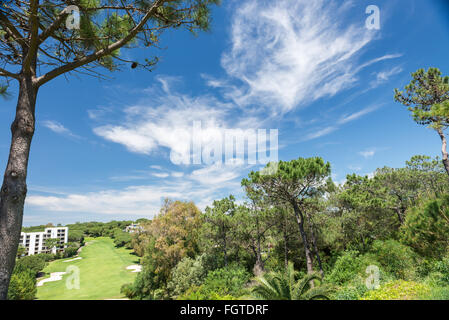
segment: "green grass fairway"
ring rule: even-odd
[[[38,287],[37,298],[43,300],[89,300],[118,299],[124,297],[120,293],[120,289],[123,284],[133,282],[137,273],[130,272],[133,270],[126,270],[127,266],[138,264],[139,258],[131,253],[133,251],[123,248],[115,248],[112,239],[108,238],[90,238],[85,241],[91,243],[84,247],[79,255],[82,259],[69,262],[62,262],[73,258],[57,260],[49,264],[44,270],[48,275],[53,272],[65,272],[67,267],[71,265],[79,267],[80,273],[80,289],[66,289],[66,279],[70,274],[64,275],[61,281],[57,281],[44,283],[43,286]]]

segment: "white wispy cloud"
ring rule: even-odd
[[[158,212],[164,198],[170,198],[176,200],[194,201],[200,209],[204,209],[220,196],[226,196],[232,193],[236,195],[242,192],[240,186],[240,177],[244,168],[229,166],[221,168],[214,165],[206,168],[194,170],[190,173],[185,175],[178,172],[171,172],[175,180],[170,179],[168,174],[163,173],[159,175],[163,180],[156,185],[145,185],[130,186],[123,189],[107,189],[95,192],[79,193],[54,193],[50,195],[40,195],[32,194],[27,197],[26,202],[27,206],[36,209],[54,212],[70,212],[104,214],[138,215],[151,216]],[[182,180],[177,179],[184,176]]]
[[[120,125],[107,125],[94,128],[94,133],[110,141],[124,145],[131,152],[149,154],[161,147],[167,148],[183,155],[190,146],[190,136],[194,122],[199,121],[202,125],[202,138],[207,141],[216,131],[226,127],[225,117],[230,106],[211,96],[202,96],[194,97],[171,91],[170,80],[164,77],[158,77],[162,92],[157,91],[157,88],[148,88],[145,93],[152,99],[143,99],[140,104],[127,107],[123,110],[125,118]]]
[[[391,77],[392,77],[403,72],[403,71],[402,67],[397,66],[390,69],[386,70],[375,73],[376,77],[376,79],[370,83],[372,87],[376,87],[380,85],[389,81]]]
[[[45,120],[47,121],[42,121],[41,124],[52,131],[58,134],[69,136],[75,138],[79,138],[81,137],[71,132],[70,130],[60,123],[56,121],[50,120]]]
[[[323,128],[317,128],[313,129],[313,131],[306,135],[303,141],[313,140],[330,134],[338,130],[341,126],[350,122],[355,121],[362,117],[379,109],[383,104],[378,104],[380,105],[371,106],[364,108],[359,111],[353,113],[347,114],[342,115],[339,120],[337,120],[335,124],[327,126]]]
[[[375,149],[369,149],[359,152],[359,156],[360,155],[366,159],[371,158],[375,155],[376,151]]]
[[[364,63],[357,62],[362,51],[377,35],[366,29],[363,24],[344,24],[350,5],[340,6],[336,3],[323,0],[302,0],[292,1],[284,0],[274,1],[248,0],[237,8],[232,21],[231,30],[232,48],[222,56],[222,65],[228,75],[243,82],[244,86],[231,85],[227,80],[209,79],[209,85],[224,88],[227,96],[240,105],[257,104],[271,108],[278,112],[285,112],[326,96],[332,96],[356,84],[357,74],[364,68],[377,62],[398,57],[398,55],[386,55]]]
[[[317,129],[317,131],[315,131],[306,135],[304,139],[305,141],[310,140],[316,139],[322,137],[331,133],[337,130],[339,128],[335,126],[330,126],[322,129]]]
[[[381,107],[381,105],[374,105],[376,106],[372,106],[361,109],[361,110],[351,114],[342,116],[337,123],[341,125],[349,122],[354,121],[370,113],[375,111]]]
[[[172,90],[172,78],[158,76],[159,85],[144,90],[144,95],[151,98],[144,98],[137,104],[123,108],[123,116],[119,123],[96,126],[93,130],[95,134],[105,139],[125,146],[129,151],[152,156],[157,152],[169,150],[170,154],[180,155],[188,160],[194,151],[191,147],[192,143],[202,147],[202,163],[211,164],[211,162],[222,162],[221,152],[225,153],[225,137],[232,136],[247,139],[247,144],[244,154],[235,155],[247,159],[255,153],[260,154],[267,151],[268,141],[261,141],[263,137],[257,135],[259,129],[265,129],[268,135],[271,128],[265,128],[261,127],[267,119],[259,118],[253,114],[237,112],[232,104],[223,102],[212,96],[206,95],[191,96]],[[215,151],[209,162],[204,158],[209,156],[208,150],[215,150],[219,152],[215,158]],[[278,146],[270,146],[270,151]],[[155,169],[162,169],[156,165]],[[199,127],[194,129],[194,124]],[[180,81],[177,77],[176,81]]]
[[[215,137],[226,129],[244,129],[264,126],[273,117],[303,106],[319,99],[333,96],[356,85],[359,73],[365,68],[381,61],[398,58],[399,54],[389,54],[363,62],[360,57],[368,44],[376,37],[376,33],[365,29],[363,23],[345,24],[349,1],[342,5],[324,0],[279,0],[275,1],[257,0],[245,0],[238,3],[231,24],[231,48],[223,54],[221,64],[227,74],[223,80],[204,75],[209,87],[219,88],[223,96],[201,95],[194,96],[181,93],[172,88],[181,81],[179,77],[157,77],[158,85],[145,90],[147,97],[137,103],[123,108],[101,106],[88,112],[90,119],[104,123],[95,125],[93,130],[95,134],[109,141],[123,145],[128,151],[151,156],[166,148],[182,154],[190,147],[190,134],[193,122],[199,120],[202,124],[201,140],[203,145],[213,144]],[[242,164],[227,166],[213,163],[189,169],[173,171],[157,165],[150,166],[153,170],[110,179],[119,181],[138,180],[140,185],[129,186],[123,189],[108,188],[95,192],[43,195],[30,195],[26,200],[28,206],[54,212],[88,212],[103,214],[123,214],[146,215],[158,213],[163,197],[185,200],[194,200],[201,209],[210,204],[216,198],[240,191],[240,178],[249,168]],[[316,139],[332,133],[344,125],[376,110],[374,106],[351,113],[346,113],[330,124],[321,124],[320,128],[306,135],[305,140]],[[69,134],[69,130],[54,121],[51,129],[62,134]],[[376,77],[376,81],[382,81],[394,75],[380,72]],[[156,177],[160,179],[157,185],[146,182]],[[112,115],[120,119],[106,119]]]
[[[362,167],[360,166],[349,165],[348,168],[348,169],[352,170],[356,172],[358,172],[362,170]]]

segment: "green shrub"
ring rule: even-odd
[[[81,230],[76,230],[69,229],[68,240],[70,242],[76,242],[81,244],[79,245],[82,245],[84,241],[84,232]]]
[[[442,285],[449,286],[449,256],[447,256],[441,261],[439,261],[435,263],[435,271],[440,273],[442,275],[441,278]]]
[[[51,253],[42,253],[34,256],[37,256],[42,259],[46,262],[48,262],[54,260],[55,260],[55,255]]]
[[[379,265],[379,264],[372,255],[366,255],[360,256],[358,251],[354,251],[345,251],[342,255],[338,257],[333,267],[331,272],[326,276],[326,280],[330,282],[335,284],[340,285],[347,283],[354,280],[359,280],[362,278],[366,278],[366,268],[370,265]]]
[[[180,297],[181,300],[222,300],[228,300],[232,298],[237,298],[247,293],[244,287],[249,281],[251,278],[251,274],[243,267],[236,265],[232,265],[227,267],[215,270],[209,272],[204,282],[201,286],[192,288],[186,292],[186,294]]]
[[[336,284],[342,284],[351,280],[360,272],[361,266],[359,256],[359,251],[346,251],[339,257],[338,257],[330,274],[325,278],[329,281]]]
[[[74,256],[77,254],[78,249],[74,247],[68,247],[66,248],[65,249],[63,255],[64,258],[66,258]]]
[[[420,296],[419,298],[423,300],[449,300],[449,287],[432,287],[430,291]]]
[[[360,276],[355,277],[353,280],[341,287],[339,287],[331,297],[334,300],[357,300],[361,298],[365,293],[368,290],[365,283],[365,279]]]
[[[384,272],[392,274],[398,279],[410,280],[416,278],[417,266],[417,257],[411,248],[394,240],[387,240],[385,241],[375,240],[370,251],[374,255],[375,259],[379,262]]]
[[[417,252],[423,256],[439,259],[447,252],[449,243],[447,238],[449,231],[449,225],[446,220],[449,215],[449,196],[445,195],[442,199],[432,200],[423,203],[418,206],[413,208],[407,212],[406,218],[401,230],[401,241],[406,244],[414,248]]]
[[[449,256],[448,256],[439,261],[428,262],[429,266],[428,267],[429,271],[425,279],[428,284],[433,287],[444,287],[449,286]]]
[[[236,300],[237,298],[230,295],[223,295],[217,292],[206,290],[204,286],[203,285],[198,287],[193,287],[187,291],[184,295],[178,297],[178,300]]]
[[[427,295],[430,291],[430,287],[424,284],[411,281],[398,280],[382,285],[379,289],[367,291],[361,300],[416,300],[423,296]]]
[[[30,269],[24,269],[22,270],[15,268],[13,274],[12,274],[8,291],[8,300],[33,300],[35,297],[37,291],[35,273]]]
[[[113,235],[115,247],[121,247],[125,246],[125,247],[129,248],[133,247],[131,245],[132,237],[130,233],[126,232],[123,231],[119,229],[115,229]]]
[[[172,297],[176,297],[185,293],[191,288],[200,286],[205,278],[207,274],[204,265],[204,255],[200,255],[195,260],[188,257],[183,258],[172,271],[171,278],[167,284],[167,288],[169,292]]]
[[[48,255],[39,254],[37,255],[26,256],[21,258],[16,261],[15,270],[16,268],[18,272],[26,271],[24,270],[30,270],[35,276],[41,271],[44,269],[47,263]]]

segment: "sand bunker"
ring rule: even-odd
[[[62,280],[62,276],[67,273],[65,272],[53,272],[55,273],[51,273],[49,278],[44,279],[40,280],[37,284],[38,287],[43,285],[44,283],[49,282],[57,281]]]
[[[141,272],[142,270],[142,266],[140,265],[131,265],[125,268],[128,270],[134,270],[131,272]]]
[[[75,258],[68,260],[62,261],[65,262],[69,262],[82,259],[82,257],[79,257]]]

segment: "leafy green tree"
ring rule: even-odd
[[[428,71],[420,69],[412,74],[412,80],[405,88],[405,92],[395,89],[395,100],[400,103],[408,107],[412,114],[413,118],[418,124],[425,125],[429,128],[436,130],[442,142],[442,161],[449,176],[449,156],[447,150],[447,140],[444,131],[449,125],[449,76],[442,76],[441,71],[437,68],[429,68]]]
[[[19,258],[26,254],[27,253],[27,249],[22,245],[19,245],[17,252],[17,257],[19,257]]]
[[[217,300],[238,298],[245,294],[245,286],[249,281],[251,277],[250,273],[243,267],[233,263],[226,267],[217,269],[209,272],[202,285],[198,287],[193,287],[189,290],[186,293],[181,299],[192,300]]]
[[[199,255],[194,259],[187,257],[183,258],[177,265],[172,272],[171,278],[167,285],[167,288],[172,298],[175,298],[187,292],[190,288],[195,287],[199,287],[203,282],[207,274],[207,271],[204,265],[204,255]]]
[[[282,268],[287,269],[289,260],[294,260],[297,256],[302,256],[302,253],[300,252],[301,244],[298,240],[298,230],[293,213],[293,209],[286,205],[272,206],[275,213],[273,217],[276,223],[273,228],[269,233],[269,256],[266,257],[265,263],[269,269],[276,270]]]
[[[293,263],[290,262],[286,271],[287,272],[267,273],[260,277],[255,278],[258,285],[252,289],[252,296],[257,299],[270,300],[313,300],[322,299],[329,300],[329,295],[331,292],[331,288],[326,285],[322,285],[311,287],[310,285],[312,281],[321,281],[321,275],[314,273],[308,274],[301,279],[297,280],[298,272],[294,270]]]
[[[426,188],[420,180],[420,176],[416,170],[411,170],[408,168],[399,168],[397,169],[386,167],[376,170],[372,178],[353,175],[349,175],[340,195],[340,199],[348,206],[362,211],[377,210],[385,210],[390,211],[397,216],[399,224],[403,224],[405,217],[406,210],[410,207],[414,205]]]
[[[221,200],[214,201],[212,207],[207,207],[205,210],[205,223],[203,232],[208,239],[212,241],[212,247],[218,247],[221,249],[224,261],[224,265],[228,266],[228,260],[229,252],[233,238],[234,228],[236,221],[234,217],[236,210],[235,199],[231,194],[228,198],[224,198]]]
[[[15,269],[12,275],[9,289],[8,294],[8,300],[34,300],[37,292],[36,282],[36,278],[34,273],[32,270],[28,269],[18,271]]]
[[[251,172],[248,179],[242,179],[242,186],[250,186],[255,190],[262,192],[275,204],[289,204],[293,209],[303,245],[308,273],[313,273],[313,259],[312,252],[310,248],[311,243],[308,238],[305,227],[307,217],[305,213],[308,203],[307,199],[313,197],[322,195],[328,187],[330,180],[330,164],[324,162],[322,158],[317,157],[315,158],[301,158],[287,162],[281,161],[278,163],[269,163],[262,172]]]
[[[81,230],[72,230],[70,227],[69,230],[68,241],[71,242],[78,243],[80,247],[81,246],[84,244],[84,232]]]
[[[428,200],[410,210],[407,215],[406,220],[401,229],[401,240],[406,244],[413,248],[422,255],[429,257],[441,258],[446,253],[449,246],[448,233],[449,235],[449,197],[447,195],[440,199]]]
[[[154,299],[158,297],[166,296],[166,286],[172,274],[172,271],[183,258],[188,257],[194,258],[199,252],[199,239],[198,230],[202,229],[203,219],[201,213],[193,202],[173,201],[166,199],[160,211],[159,215],[154,218],[151,223],[146,224],[144,231],[140,236],[146,237],[145,241],[142,241],[144,253],[141,263],[143,267],[141,271],[136,278],[134,284],[123,287],[131,299]]]
[[[129,65],[133,68],[140,67],[152,70],[158,58],[146,59],[142,62],[130,61],[120,55],[120,48],[158,47],[163,31],[181,28],[194,32],[208,29],[210,20],[210,6],[218,4],[219,0],[77,0],[71,1],[53,0],[2,1],[0,9],[0,77],[5,80],[0,85],[0,94],[4,96],[8,85],[11,81],[17,81],[19,89],[15,120],[11,126],[12,137],[9,157],[0,194],[0,299],[6,299],[8,286],[14,265],[22,221],[24,204],[27,191],[26,181],[30,148],[35,129],[35,110],[38,92],[43,85],[60,76],[65,76],[69,73],[86,74],[102,78],[99,68],[108,72],[116,70],[122,65]],[[74,4],[79,10],[79,15],[73,14]],[[79,16],[79,23],[74,23]]]
[[[55,248],[59,248],[61,244],[61,241],[59,239],[55,238],[49,238],[45,240],[45,246],[49,249],[47,250],[51,251]]]
[[[418,199],[425,188],[422,188],[422,183],[419,179],[419,174],[406,168],[393,169],[393,168],[384,167],[376,170],[373,180],[376,192],[382,201],[385,208],[389,209],[396,213],[399,223],[403,224],[404,222],[406,211],[409,207],[415,205]]]
[[[15,268],[19,271],[26,270],[31,270],[35,276],[41,271],[44,269],[47,264],[47,256],[43,254],[36,254],[38,255],[33,255],[22,257],[23,258],[17,260]]]
[[[383,271],[392,275],[397,279],[410,280],[415,278],[416,274],[417,258],[416,254],[411,247],[405,245],[393,239],[383,241],[379,240],[374,241],[370,250],[370,254],[379,262],[380,266]]]
[[[114,243],[116,247],[121,247],[132,248],[131,244],[132,238],[131,234],[130,234],[119,229],[118,228],[114,235]]]
[[[145,256],[146,261],[143,264],[142,271],[138,273],[134,282],[134,283],[122,285],[121,292],[122,293],[129,298],[135,300],[155,300],[161,298],[163,295],[163,286],[164,282],[162,278],[158,273],[156,269],[157,267],[154,261],[153,261],[147,256]],[[154,245],[154,242],[151,243]]]
[[[415,155],[408,161],[406,161],[406,168],[412,172],[415,179],[420,182],[420,195],[428,197],[437,197],[448,192],[449,188],[449,183],[446,176],[446,172],[444,166],[439,157],[432,158],[424,155]]]
[[[264,271],[264,264],[268,256],[268,252],[273,241],[270,233],[277,222],[273,208],[270,208],[267,203],[258,198],[253,195],[251,199],[251,205],[247,204],[238,206],[234,217],[237,222],[235,225],[235,235],[239,244],[243,246],[252,255],[255,262],[253,270],[256,275],[258,275]],[[263,256],[265,252],[265,257]]]

